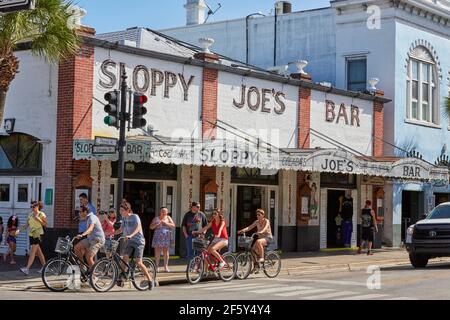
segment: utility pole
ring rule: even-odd
[[[121,202],[123,198],[124,176],[125,159],[124,154],[125,154],[126,140],[126,131],[127,123],[129,116],[127,112],[127,93],[128,89],[127,82],[127,77],[124,63],[120,64],[121,75],[120,96],[121,100],[120,105],[120,112],[119,116],[120,128],[119,126],[120,134],[118,144],[118,151],[119,155],[118,166],[118,186],[116,204],[116,210],[119,211],[120,209]],[[117,216],[120,217],[120,214]]]

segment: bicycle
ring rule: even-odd
[[[211,242],[205,239],[197,238],[192,239],[193,245],[193,251],[201,252],[189,260],[186,271],[186,276],[189,283],[193,285],[199,283],[208,271],[218,275],[222,281],[227,282],[231,281],[235,278],[237,270],[236,258],[230,253],[226,253],[220,256],[225,261],[225,265],[223,268],[219,268],[220,260],[208,253],[208,249]]]
[[[125,262],[124,260],[117,251],[121,240],[126,238],[122,237],[117,240],[107,239],[103,248],[103,251],[106,255],[106,257],[99,260],[93,266],[89,279],[91,287],[98,292],[108,292],[116,285],[123,287],[125,281],[130,281],[137,290],[142,291],[148,290],[150,285],[145,275],[140,268],[136,266],[134,258],[130,257],[129,263]],[[142,261],[150,275],[154,278],[152,281],[156,281],[157,272],[155,263],[150,258],[143,258]]]
[[[80,271],[80,279],[82,283],[86,283],[88,281],[90,273],[90,269],[88,265],[77,257],[73,249],[73,242],[78,238],[74,237],[71,241],[69,235],[65,238],[58,238],[54,252],[58,253],[58,257],[49,260],[43,267],[41,277],[44,284],[49,290],[56,292],[63,292],[73,286],[75,282],[77,272]]]
[[[244,232],[243,236],[238,236],[238,247],[246,249],[245,251],[237,254],[236,261],[237,259],[237,273],[236,275],[238,279],[243,280],[247,279],[251,273],[257,273],[262,268],[265,275],[269,278],[276,278],[279,274],[281,270],[281,259],[278,253],[274,251],[267,251],[267,248],[265,248],[264,255],[264,262],[261,266],[257,258],[257,254],[252,247],[253,242],[256,234],[253,234],[252,237],[246,237]]]

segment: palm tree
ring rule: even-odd
[[[0,16],[0,124],[2,123],[6,101],[6,96],[11,84],[19,70],[19,61],[14,52],[18,45],[22,43],[29,43],[33,54],[43,57],[50,63],[56,63],[76,53],[78,48],[79,40],[75,28],[71,28],[71,21],[74,21],[76,12],[74,11],[71,3],[64,0],[36,0],[35,10],[30,10],[11,13]]]

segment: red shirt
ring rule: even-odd
[[[220,238],[228,240],[228,236],[226,226],[225,220],[221,222],[217,225],[214,219],[212,222],[212,230],[215,236],[217,236],[218,234],[219,237]],[[220,235],[219,236],[218,233],[220,228],[222,224],[224,225],[222,231]]]

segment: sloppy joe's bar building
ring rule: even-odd
[[[92,150],[95,136],[118,137],[118,130],[104,125],[103,94],[119,87],[119,64],[125,64],[130,89],[148,95],[147,129],[127,131],[126,160],[124,194],[147,227],[161,206],[167,206],[177,226],[174,236],[177,244],[172,253],[184,254],[184,242],[181,238],[180,224],[192,201],[199,201],[207,212],[217,206],[224,210],[231,236],[230,249],[236,249],[236,231],[254,221],[256,208],[264,208],[272,225],[275,242],[271,245],[286,251],[306,251],[342,246],[337,227],[342,210],[342,198],[351,196],[354,230],[358,227],[358,214],[364,201],[369,198],[375,202],[380,225],[384,225],[383,238],[392,237],[392,198],[387,191],[390,184],[399,179],[416,180],[448,180],[448,170],[430,165],[419,159],[383,158],[383,106],[388,100],[379,92],[372,94],[359,94],[315,84],[308,75],[299,73],[286,77],[259,70],[181,45],[146,30],[153,42],[153,51],[96,39],[92,29],[82,28],[85,34],[82,49],[78,55],[60,64],[57,72],[51,68],[50,78],[58,81],[52,84],[53,95],[57,92],[55,130],[46,134],[50,141],[43,149],[55,146],[56,158],[42,174],[51,176],[44,186],[29,184],[34,197],[42,197],[42,190],[54,190],[54,202],[46,207],[50,220],[47,239],[55,239],[77,228],[74,219],[78,195],[86,191],[98,210],[107,210],[117,202],[117,155],[93,155]],[[14,93],[8,100],[8,112],[20,123],[22,119],[16,108]],[[31,79],[22,77],[13,84],[21,88],[31,85]],[[49,104],[35,106],[35,113],[50,112]],[[24,63],[23,75],[33,68],[34,63]],[[147,243],[151,243],[152,233],[145,227]],[[352,246],[357,245],[357,232],[353,233]],[[27,49],[19,53],[25,57],[32,57]],[[7,206],[2,208],[3,216],[9,210]],[[38,61],[44,71],[49,67]],[[27,128],[19,126],[24,134]],[[33,135],[40,140],[39,132]]]

